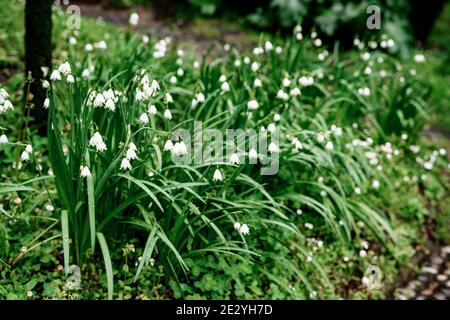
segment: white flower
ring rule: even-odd
[[[194,61],[193,66],[196,70],[197,69],[200,67],[200,63],[198,61]]]
[[[233,225],[234,229],[238,231],[240,229],[241,225],[239,222],[235,222]]]
[[[248,109],[253,110],[254,110],[258,109],[259,105],[257,101],[255,100],[252,100],[248,101],[247,105]]]
[[[416,54],[414,57],[415,62],[416,62],[420,63],[425,61],[425,56],[422,54]]]
[[[62,79],[60,72],[58,70],[54,70],[51,75],[50,78],[50,80],[54,81],[58,81]]]
[[[136,145],[132,142],[130,142],[129,145],[129,149],[132,149],[133,151],[137,151],[137,149]]]
[[[45,109],[49,109],[48,108],[50,104],[50,102],[49,98],[46,98],[44,101],[43,106]]]
[[[70,65],[67,61],[63,63],[58,67],[58,71],[65,76],[69,76],[67,75],[71,74],[71,67]]]
[[[314,81],[313,77],[309,76],[302,76],[301,78],[300,76],[298,83],[299,81],[299,84],[306,87],[307,86],[311,86],[314,82]]]
[[[142,124],[148,124],[149,122],[149,118],[147,114],[146,113],[142,113],[140,117],[139,118],[139,122]]]
[[[101,41],[95,44],[95,47],[99,49],[103,50],[107,49],[107,45],[105,41],[103,40],[101,40]]]
[[[260,79],[256,78],[254,81],[253,85],[256,89],[256,87],[261,87],[262,85],[262,83]]]
[[[270,51],[273,50],[273,46],[271,42],[270,41],[266,41],[265,44],[265,49],[266,51]]]
[[[213,181],[223,181],[223,177],[221,171],[218,169],[216,169],[213,175]]]
[[[357,186],[354,190],[357,195],[360,195],[361,193],[361,189],[358,187]]]
[[[45,208],[46,208],[46,210],[51,212],[55,210],[54,209],[53,205],[49,204],[47,204]]]
[[[433,168],[433,163],[431,162],[425,162],[424,165],[423,165],[425,169],[430,170]]]
[[[301,92],[299,88],[297,87],[295,87],[290,90],[290,95],[293,96],[297,96],[301,95]]]
[[[8,139],[6,135],[4,134],[3,133],[0,137],[0,144],[4,144],[8,143]]]
[[[289,87],[291,83],[291,80],[290,79],[286,77],[286,78],[283,79],[282,85],[285,87]]]
[[[277,113],[275,114],[274,115],[273,119],[276,123],[277,122],[281,120],[281,115]]]
[[[126,153],[126,158],[129,160],[133,160],[137,158],[137,156],[136,151],[132,148],[128,148],[127,152]]]
[[[258,63],[257,62],[253,62],[251,65],[251,70],[254,72],[256,72],[259,68],[260,67]]]
[[[223,82],[221,86],[221,90],[224,92],[228,92],[230,90],[230,86],[229,86],[228,82],[224,81],[226,82]]]
[[[31,145],[26,145],[25,150],[26,152],[31,153],[33,152],[33,149]]]
[[[130,161],[126,158],[123,158],[121,162],[120,169],[121,170],[131,170],[132,168]]]
[[[227,78],[226,76],[222,74],[219,78],[219,82],[223,83],[224,82],[228,79]]]
[[[293,146],[294,144],[295,149],[300,150],[298,149],[303,149],[303,146],[301,142],[296,138],[295,137],[292,141]]]
[[[135,26],[138,24],[139,20],[139,15],[136,13],[132,13],[129,18],[129,24]]]
[[[106,101],[105,106],[105,108],[114,112],[115,110],[115,103],[113,99],[108,98]],[[95,105],[95,102],[94,103]]]
[[[367,87],[363,87],[365,88],[360,88],[358,89],[358,93],[363,96],[370,96],[371,92],[369,88]]]
[[[325,148],[328,150],[333,150],[334,148],[334,146],[332,142],[330,141],[329,140],[326,144]]]
[[[163,118],[170,120],[172,119],[172,115],[170,110],[168,109],[166,109],[163,116],[165,117]]]
[[[193,98],[191,102],[191,108],[193,109],[197,106],[198,102],[197,99]]]
[[[92,73],[88,70],[90,69],[84,69],[82,72],[81,76],[84,78],[89,78],[91,74]]]
[[[232,164],[240,164],[240,160],[238,155],[237,153],[233,153],[230,157],[229,162]]]
[[[90,170],[88,166],[81,166],[80,171],[81,172],[80,175],[82,177],[87,177],[91,176],[91,174]]]
[[[267,132],[268,130],[271,134],[272,133],[276,131],[276,125],[274,123],[270,123],[267,128]]]
[[[177,78],[175,76],[171,76],[169,80],[170,83],[172,84],[176,84],[177,82]]]
[[[173,103],[173,99],[170,93],[166,93],[165,96],[166,103]]]
[[[278,45],[275,49],[275,51],[278,55],[279,54],[281,53],[283,49],[279,46]]]
[[[257,151],[253,148],[251,148],[249,152],[249,159],[256,159],[258,156]]]
[[[157,110],[155,105],[150,105],[148,109],[148,113],[151,115],[155,115],[157,114]]]
[[[268,151],[272,154],[273,153],[275,153],[279,151],[279,149],[277,145],[275,143],[271,142],[268,147]]]
[[[95,132],[95,134],[91,137],[90,142],[89,141],[90,146],[94,146],[96,147],[97,151],[103,151],[107,150],[106,144],[104,142],[99,132]]]
[[[29,154],[27,151],[23,151],[21,155],[22,162],[23,161],[28,161],[30,159]]]
[[[200,103],[204,103],[205,101],[205,95],[204,97],[203,93],[198,93],[196,96],[196,100]]]
[[[277,92],[277,98],[281,99],[282,100],[287,100],[289,99],[289,95],[281,89]]]
[[[374,180],[372,183],[372,187],[375,189],[378,189],[380,186],[380,182],[378,180]]]
[[[156,80],[152,80],[150,87],[150,89],[154,92],[161,90],[160,89],[160,87],[157,81]]]
[[[238,59],[234,61],[234,66],[236,67],[240,67],[241,65],[241,61]]]
[[[106,101],[105,100],[104,96],[100,93],[98,93],[95,98],[93,103],[94,105],[94,107],[100,107],[104,105]]]
[[[368,253],[364,250],[360,250],[359,252],[359,256],[361,257],[365,257],[367,254]]]
[[[178,156],[182,156],[187,154],[187,148],[186,144],[182,141],[180,142],[176,142],[171,151],[174,154]]]
[[[75,83],[75,78],[74,80],[73,74],[72,76],[71,74],[67,76],[66,81],[67,83],[71,84]]]
[[[172,150],[174,146],[171,140],[167,140],[164,145],[163,150],[166,151],[170,151]]]
[[[244,235],[247,235],[249,232],[249,228],[247,224],[242,224],[240,228],[239,227],[239,232]]]

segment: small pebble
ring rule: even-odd
[[[418,296],[417,295],[416,300],[424,300],[427,298],[423,296]]]
[[[432,267],[423,267],[422,270],[422,272],[433,274],[437,274],[438,272],[438,270]]]
[[[433,295],[433,299],[434,298],[438,300],[446,300],[446,296],[444,294],[440,293],[437,293]]]
[[[447,280],[448,279],[447,275],[443,274],[440,274],[436,276],[436,279],[441,282],[443,282]]]
[[[444,259],[438,256],[434,256],[431,260],[432,264],[437,265],[441,265],[444,261]]]

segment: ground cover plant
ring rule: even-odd
[[[169,37],[156,38],[131,30],[135,16],[131,15],[129,28],[120,28],[83,18],[81,30],[67,29],[67,15],[61,8],[53,7],[54,39],[53,64],[43,85],[46,89],[46,99],[39,109],[48,114],[47,136],[39,136],[30,121],[30,107],[22,100],[24,75],[10,71],[23,68],[17,57],[24,49],[11,44],[24,33],[15,23],[23,8],[21,1],[0,1],[0,6],[10,13],[1,27],[18,31],[2,34],[2,62],[9,67],[8,81],[0,86],[0,213],[0,297],[10,299],[170,299],[292,299],[385,298],[400,268],[411,263],[412,256],[430,237],[448,243],[449,197],[449,166],[446,148],[424,140],[422,131],[434,112],[435,88],[427,79],[429,64],[440,58],[436,54],[418,51],[402,62],[390,51],[397,45],[387,34],[366,42],[355,37],[353,50],[343,52],[338,45],[326,47],[316,32],[305,32],[299,24],[287,39],[263,34],[251,50],[231,44],[216,44],[201,54],[192,50],[188,44],[174,43]],[[232,139],[226,139],[229,128],[235,130]],[[257,140],[245,130],[257,132]]]

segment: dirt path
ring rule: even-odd
[[[240,48],[249,47],[253,45],[257,40],[257,36],[248,31],[244,31],[238,22],[227,20],[210,19],[206,21],[197,19],[192,21],[179,19],[167,18],[160,19],[154,10],[148,6],[136,6],[131,10],[127,8],[112,8],[100,3],[94,4],[83,1],[71,1],[71,4],[75,4],[79,6],[81,10],[81,15],[122,26],[129,26],[129,17],[132,12],[136,12],[139,16],[139,22],[134,28],[138,31],[152,36],[163,37],[169,36],[176,41],[190,44],[196,49],[202,51],[216,43],[232,43]]]

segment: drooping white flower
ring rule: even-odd
[[[95,98],[93,103],[94,105],[94,107],[100,107],[104,105],[106,101],[105,100],[104,96],[100,93],[98,93]]]
[[[298,149],[303,149],[303,145],[302,144],[299,140],[298,138],[294,138],[292,141],[293,146],[294,144],[295,149],[300,150]]]
[[[116,107],[115,103],[113,99],[108,98],[105,103],[105,108],[109,110],[114,112],[116,108]]]
[[[49,109],[48,108],[50,104],[50,102],[49,98],[46,98],[44,101],[43,106],[45,109]]]
[[[148,113],[151,115],[155,115],[157,114],[157,110],[155,105],[150,105],[148,109]]]
[[[67,83],[71,84],[75,83],[75,78],[74,80],[73,74],[72,76],[71,74],[67,76],[66,81]]]
[[[148,113],[142,113],[140,117],[139,118],[139,122],[142,124],[148,124],[149,122],[149,118],[147,114]]]
[[[291,80],[288,78],[286,76],[283,80],[282,85],[285,87],[289,87],[291,83]]]
[[[240,164],[240,160],[238,155],[237,153],[233,153],[230,157],[229,162],[232,164]]]
[[[275,132],[276,130],[276,125],[274,123],[270,123],[267,127],[267,131],[271,133]]]
[[[363,96],[370,96],[371,92],[369,88],[367,87],[363,87],[365,88],[360,88],[358,89],[358,93]]]
[[[228,79],[227,78],[226,76],[222,74],[219,78],[219,82],[223,83],[224,82]]]
[[[172,114],[170,110],[168,109],[166,109],[163,116],[164,116],[165,119],[171,120],[172,118]]]
[[[373,180],[372,185],[372,186],[374,189],[378,189],[380,186],[380,182],[377,180]]]
[[[277,96],[276,96],[278,99],[285,100],[285,101],[289,99],[289,95],[283,90],[281,89],[277,92]]]
[[[204,103],[205,101],[205,95],[204,97],[203,93],[197,93],[196,98],[196,100],[200,103]]]
[[[251,65],[251,69],[254,73],[255,72],[259,69],[260,65],[256,62],[253,62]]]
[[[273,46],[271,42],[270,41],[266,41],[265,44],[265,51],[267,52],[273,50]]]
[[[67,75],[71,74],[71,67],[69,63],[70,62],[65,61],[65,62],[61,64],[58,68],[59,73],[63,74],[65,76],[69,76]]]
[[[275,153],[279,152],[279,149],[277,145],[273,142],[271,142],[268,147],[268,151],[271,153]]]
[[[276,123],[277,122],[281,120],[281,115],[277,113],[275,114],[274,115],[273,119]]]
[[[329,150],[333,150],[334,148],[334,146],[332,142],[330,141],[328,141],[325,146],[326,149]]]
[[[242,224],[239,230],[240,233],[244,235],[247,235],[249,232],[249,228],[247,224]]]
[[[129,24],[133,26],[136,26],[139,22],[139,15],[135,12],[134,12],[130,15],[129,20]]]
[[[137,158],[137,155],[135,150],[131,148],[128,148],[126,154],[126,158],[129,160],[133,160]]]
[[[224,81],[226,82],[223,82],[221,86],[221,90],[224,92],[226,92],[230,91],[230,87],[228,82]]]
[[[27,146],[26,144],[25,150],[26,152],[31,153],[33,152],[33,150],[32,146],[28,144]]]
[[[174,75],[170,77],[169,82],[172,84],[176,84],[177,82],[177,80],[176,75],[175,77]]]
[[[90,170],[88,166],[81,166],[80,171],[80,176],[83,177],[87,177],[91,176],[91,174]]]
[[[93,136],[91,138],[89,144],[93,147],[95,146],[97,150],[98,151],[103,151],[107,150],[106,144],[104,142],[102,137],[99,132],[95,132]]]
[[[298,81],[300,85],[305,87],[313,85],[314,81],[314,78],[310,76],[301,76]]]
[[[239,230],[241,226],[241,224],[239,222],[235,222],[233,225],[234,229],[238,231],[239,231]]]
[[[129,145],[129,149],[133,149],[131,150],[137,151],[137,149],[136,145],[132,142],[130,142]]]
[[[256,159],[258,156],[257,151],[253,148],[252,147],[249,151],[249,159]]]
[[[171,151],[174,155],[181,156],[185,155],[189,152],[187,152],[187,147],[183,140],[180,142],[176,142],[173,146],[173,147]]]
[[[21,160],[24,161],[28,161],[30,159],[29,154],[27,151],[23,151],[21,154]]]
[[[416,54],[414,57],[415,62],[420,63],[424,62],[425,60],[425,56],[422,54]]]
[[[170,139],[166,141],[163,148],[164,151],[170,151],[172,150],[174,146],[171,140]]]
[[[260,87],[262,87],[262,83],[260,79],[256,78],[254,81],[253,85],[255,88]]]
[[[62,79],[60,72],[58,70],[54,70],[51,75],[50,78],[50,80],[55,81],[63,80]]]
[[[130,161],[126,158],[123,158],[121,162],[120,169],[121,170],[131,170],[132,168]]]
[[[191,108],[193,109],[197,106],[198,102],[197,99],[193,98],[191,102]]]
[[[223,177],[221,171],[218,169],[216,169],[213,175],[213,181],[223,181]]]
[[[361,193],[361,189],[358,187],[357,187],[354,189],[355,193],[355,194],[360,195]]]
[[[173,103],[173,99],[170,93],[166,93],[165,95],[165,99],[166,103]]]
[[[254,110],[258,109],[259,105],[257,101],[255,100],[252,100],[248,101],[247,105],[248,109],[253,110]]]
[[[6,135],[4,134],[3,133],[0,137],[0,144],[4,144],[8,143],[8,139]]]

